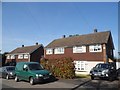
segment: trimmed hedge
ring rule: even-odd
[[[56,77],[67,79],[71,79],[75,77],[74,63],[73,62],[71,58],[63,58],[59,59],[41,59],[40,63],[42,64],[44,68],[52,72],[52,74]]]

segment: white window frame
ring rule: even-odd
[[[29,57],[29,55],[28,54],[24,54],[24,59],[28,59]]]
[[[86,53],[86,46],[74,46],[73,49],[73,53]]]
[[[87,70],[86,65],[87,65],[87,61],[74,61],[75,69],[77,71],[86,71]]]
[[[23,59],[23,54],[19,54],[18,57],[18,59]]]
[[[11,59],[9,54],[8,56],[7,54],[7,59]]]
[[[58,47],[60,48],[55,48],[54,50],[54,54],[64,54],[64,47]]]
[[[11,59],[15,59],[15,55],[11,55]]]
[[[53,49],[52,48],[48,48],[47,50],[46,48],[46,54],[48,55],[53,54]]]
[[[96,44],[98,45],[90,45],[89,48],[89,52],[102,52],[102,45],[100,44]]]

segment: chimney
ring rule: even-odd
[[[38,45],[38,42],[36,42],[36,45]]]
[[[67,36],[63,35],[62,38],[65,38]]]
[[[24,47],[24,45],[21,46]]]
[[[94,29],[94,33],[98,32],[97,29]]]

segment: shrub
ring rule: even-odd
[[[39,62],[43,65],[44,68],[52,72],[53,75],[60,78],[71,79],[75,77],[75,74],[73,60],[70,58],[62,58],[60,59],[43,59]]]

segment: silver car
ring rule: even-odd
[[[1,77],[7,79],[14,78],[15,74],[15,66],[3,66],[5,67],[1,67],[0,70],[0,75]],[[2,75],[3,76],[1,76],[1,75]]]

